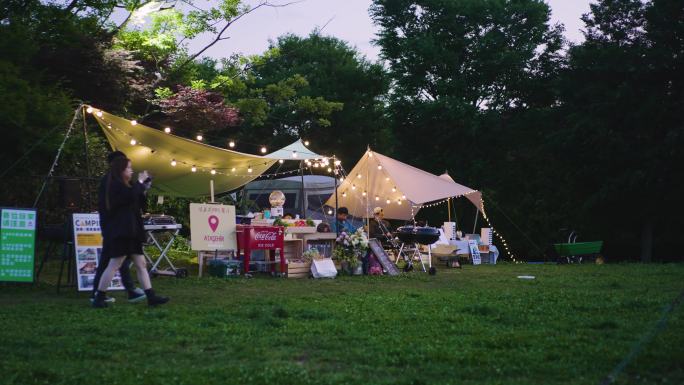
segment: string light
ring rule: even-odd
[[[93,112],[93,108],[89,106],[90,107],[87,107],[86,111],[87,113],[91,113]]]
[[[197,171],[197,169],[195,165],[194,164],[191,168],[191,172],[193,172],[193,173]]]
[[[97,111],[96,114],[98,117],[102,117],[103,115],[102,111]]]
[[[344,177],[340,177],[339,179],[340,183],[344,182]]]
[[[406,196],[404,195],[402,195],[401,199],[404,200],[406,199]]]
[[[293,151],[292,153],[292,157],[295,158],[297,158],[298,154],[297,155],[297,151]]]
[[[367,195],[366,191],[363,191],[362,195],[365,196]]]
[[[252,173],[253,170],[250,166],[247,170],[248,173]]]
[[[197,141],[201,141],[203,140],[203,136],[200,134],[199,133],[196,137]]]
[[[332,172],[332,168],[328,167],[327,170],[328,173],[331,173]]]
[[[369,154],[369,157],[373,157],[373,154],[370,150],[368,154]]]
[[[131,125],[135,126],[135,124],[136,126],[138,122],[135,120],[131,120]],[[97,115],[100,116],[102,115]]]
[[[305,146],[309,146],[310,142],[307,140],[305,140],[304,143]]]
[[[177,164],[176,160],[174,158],[171,162],[171,166],[175,167]]]
[[[397,202],[398,205],[401,205],[402,204],[401,200],[398,199]]]
[[[357,174],[357,177],[358,179],[362,178],[361,174]]]
[[[216,171],[217,170],[213,169],[209,172],[213,175],[217,174],[216,173]]]
[[[339,166],[341,165],[341,161],[337,160],[334,162],[335,166]]]
[[[329,214],[327,215],[332,215],[333,213],[333,212],[330,208],[327,213]]]
[[[392,192],[396,192],[396,187],[393,187],[392,190]]]
[[[261,153],[265,153],[264,154],[267,152],[267,148],[264,146],[262,146],[261,149]]]
[[[352,190],[355,190],[356,188],[355,184],[352,184]]]
[[[390,179],[391,178],[387,177],[385,178],[386,182],[390,181]]]
[[[231,172],[233,172],[233,174],[236,170],[236,169],[234,166],[232,169],[231,167]]]
[[[234,148],[235,146],[235,142],[232,140],[230,140],[228,144],[230,148]]]
[[[283,159],[279,159],[278,161],[281,165],[282,163],[283,165],[284,161]]]
[[[379,201],[380,198],[377,196],[375,196],[375,200],[378,201]]]
[[[377,168],[378,170],[382,170],[382,166],[380,165],[378,165]]]
[[[346,197],[347,196],[346,191],[342,193],[342,197]]]
[[[164,132],[168,134],[171,133],[171,128],[169,127],[165,127]]]
[[[135,144],[136,146],[137,142],[135,139],[131,139],[130,142],[130,144],[134,146]]]
[[[386,202],[388,204],[392,203],[391,202],[390,199],[387,199]]]

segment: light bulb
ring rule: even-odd
[[[341,165],[341,161],[337,160],[333,163],[337,166]]]
[[[353,191],[354,189],[355,191],[356,187],[353,183],[352,188]]]
[[[247,169],[248,173],[252,173],[253,169],[250,167]]]
[[[332,168],[328,167],[327,170],[328,173],[332,172]]]
[[[361,179],[360,178],[362,177],[361,174],[357,174],[357,178]]]
[[[283,165],[284,161],[283,159],[279,159],[278,161],[281,165],[282,163]]]
[[[191,172],[193,172],[193,173],[197,171],[197,169],[195,165],[194,164],[191,168]]]
[[[341,184],[343,181],[344,183],[344,178],[342,177],[341,176],[339,180]]]
[[[203,140],[203,136],[201,135],[197,135],[196,137],[197,141],[201,141]]]
[[[388,181],[391,179],[388,177],[386,177],[385,180]]]
[[[373,157],[373,153],[369,151],[368,155],[369,153],[369,157]]]
[[[380,165],[377,166],[378,170],[382,170],[382,166]]]
[[[297,151],[293,151],[292,153],[292,157],[295,158],[297,158],[298,154],[297,155]]]
[[[87,107],[86,111],[87,113],[91,113],[93,112],[93,108],[89,106],[90,107]]]
[[[101,111],[97,111],[96,114],[98,117],[102,117],[103,113]]]
[[[176,163],[175,159],[171,161],[171,166],[175,166],[174,167],[177,165],[177,161]]]
[[[397,200],[397,204],[399,205],[403,204],[401,202],[401,200]]]
[[[136,145],[137,143],[138,142],[134,139],[131,139],[130,142],[131,145]]]
[[[267,152],[267,148],[264,146],[262,147],[261,148],[261,153],[265,153]]]
[[[310,142],[307,140],[305,140],[304,143],[305,146],[309,146]]]
[[[235,143],[232,139],[228,144],[230,148],[234,148],[235,147]]]
[[[343,192],[342,195],[342,197],[346,197],[347,194],[345,193],[347,192]]]
[[[216,171],[217,170],[213,169],[209,172],[213,175],[217,174],[216,173]]]
[[[393,187],[392,190],[392,192],[396,192],[396,187]]]
[[[405,200],[406,198],[406,196],[404,195],[402,195],[402,200]]]
[[[379,201],[380,198],[377,196],[375,198],[376,201]]]
[[[236,170],[236,168],[234,167],[230,170],[233,172],[237,171]]]
[[[314,162],[314,167],[317,168],[319,167],[319,163],[317,161],[315,164]]]
[[[136,126],[138,122],[136,120],[132,120],[131,123],[131,125],[135,126],[135,124]],[[97,115],[100,116],[102,115]]]
[[[169,127],[165,127],[164,132],[168,134],[171,132],[171,128]]]
[[[387,204],[390,204],[391,202],[388,198],[386,201]]]
[[[332,215],[333,213],[333,211],[332,210],[328,210],[327,214],[328,212],[328,215]]]
[[[362,195],[365,196],[367,195],[366,191],[363,191]]]

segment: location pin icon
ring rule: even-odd
[[[212,215],[208,217],[208,223],[213,233],[214,232],[215,232],[218,226],[219,222],[218,216]]]

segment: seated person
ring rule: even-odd
[[[379,240],[384,243],[385,242],[392,238],[390,223],[384,219],[384,210],[380,207],[376,207],[373,211],[373,219],[370,220],[369,227],[369,238],[375,238]]]
[[[347,219],[349,213],[347,207],[339,207],[337,211],[337,216],[336,220],[332,223],[331,228],[331,232],[345,232],[349,234],[355,233],[356,229]]]
[[[294,218],[292,214],[290,213],[285,213],[282,218],[283,219],[292,219]]]

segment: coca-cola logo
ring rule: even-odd
[[[254,239],[258,241],[275,241],[277,237],[277,232],[273,231],[274,232],[268,231],[258,231],[254,233]]]

